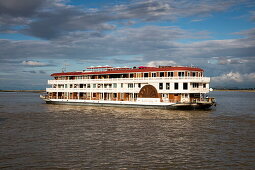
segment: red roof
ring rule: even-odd
[[[51,74],[51,76],[69,76],[74,75],[72,76],[85,75],[97,75],[114,74],[129,73],[146,72],[152,72],[169,71],[201,71],[203,72],[204,70],[199,68],[189,67],[167,67],[163,68],[149,67],[150,68],[137,69],[119,70],[112,70],[96,72],[73,72],[55,73]]]

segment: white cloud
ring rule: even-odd
[[[244,64],[249,62],[251,61],[247,59],[235,58],[232,56],[222,56],[220,57],[213,57],[207,61],[209,62],[207,63],[214,64],[219,64],[223,65],[232,64]]]
[[[227,82],[255,82],[255,73],[243,74],[238,73],[240,72],[229,72],[231,73],[224,74],[216,77],[212,77],[212,81],[216,82],[217,83],[221,83],[223,84]]]
[[[150,67],[163,66],[171,66],[176,65],[176,62],[174,61],[169,60],[165,61],[151,61],[146,64],[146,66]]]
[[[23,60],[22,65],[33,66],[48,66],[48,64],[42,62],[34,61],[30,61],[32,60],[28,61],[24,61]]]

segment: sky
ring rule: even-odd
[[[115,66],[156,66],[161,65],[184,66],[196,66],[205,70],[205,75],[211,78],[211,87],[240,88],[255,88],[255,0],[249,0],[120,0],[0,0],[0,89],[8,90],[19,89],[44,89],[47,85],[47,80],[51,79],[50,74],[60,72],[65,68],[66,71],[78,71],[90,66],[106,65]]]

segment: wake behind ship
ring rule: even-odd
[[[99,66],[97,67],[90,67],[83,71],[54,73],[50,76],[54,77],[54,80],[48,80],[48,84],[52,87],[46,89],[47,95],[41,97],[49,104],[65,104],[88,105],[113,106],[124,107],[141,107],[154,108],[177,109],[202,109],[209,108],[216,104],[214,98],[210,98],[206,95],[211,90],[209,89],[210,77],[204,77],[204,69],[193,67],[174,67],[170,66],[148,67],[141,66],[137,68],[118,67],[114,68],[109,66]]]

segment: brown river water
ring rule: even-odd
[[[56,169],[60,168],[69,169],[255,169],[255,93],[243,92],[212,92],[210,95],[217,98],[217,107],[210,110],[202,111],[190,111],[131,108],[98,107],[86,106],[55,105],[45,104],[39,97],[39,93],[0,93],[0,169]]]

